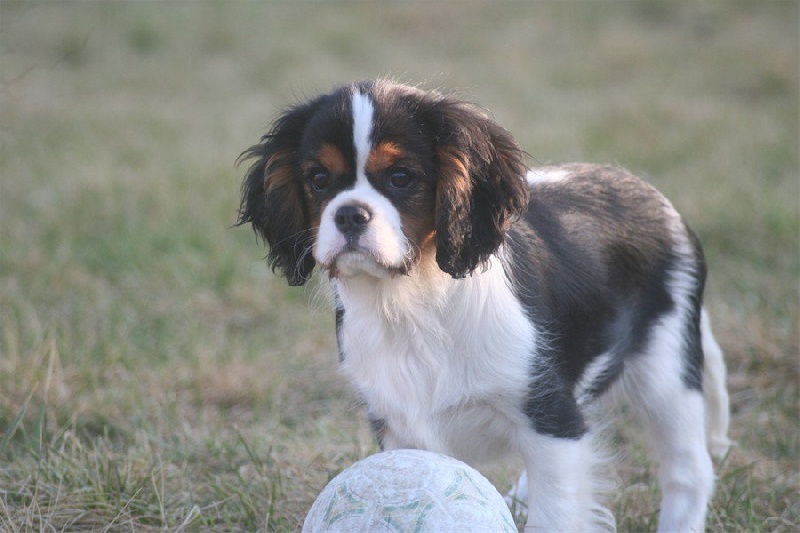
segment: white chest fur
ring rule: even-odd
[[[520,424],[521,406],[530,381],[531,358],[535,351],[535,331],[509,285],[500,262],[495,260],[486,271],[479,271],[463,280],[454,280],[434,267],[417,269],[412,276],[381,280],[365,276],[336,281],[336,289],[345,311],[340,336],[344,356],[342,370],[366,401],[372,414],[385,420],[397,440],[393,445],[423,448],[448,453],[467,460],[485,460],[512,445],[509,433]]]

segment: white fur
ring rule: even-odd
[[[546,532],[580,532],[613,531],[615,527],[613,515],[595,500],[597,489],[592,477],[595,461],[592,433],[588,433],[578,440],[564,439],[532,433],[526,447],[522,451],[527,472],[533,472],[533,483],[529,483],[527,474],[517,485],[525,484],[528,516],[525,533]]]
[[[609,365],[613,361],[614,355],[610,351],[596,357],[584,370],[580,378],[577,382],[574,388],[573,393],[577,401],[578,405],[583,406],[588,404],[593,398],[590,388],[593,383],[606,371]]]
[[[724,458],[733,442],[728,438],[729,416],[729,399],[726,384],[726,370],[721,349],[715,340],[711,330],[710,319],[704,308],[701,318],[701,331],[704,356],[704,372],[703,377],[704,393],[706,404],[706,426],[709,451],[713,457]]]
[[[509,286],[499,260],[494,259],[487,271],[456,281],[440,271],[435,264],[420,264],[410,276],[386,280],[363,275],[335,280],[336,290],[345,311],[341,339],[346,356],[341,368],[369,404],[372,415],[385,419],[395,433],[386,436],[386,448],[415,447],[442,452],[473,462],[492,458],[515,447],[508,437],[527,424],[519,408],[528,386],[528,371],[535,344],[535,331]]]
[[[341,192],[326,206],[322,213],[317,237],[313,246],[313,255],[319,263],[329,268],[335,263],[339,269],[349,269],[343,275],[352,275],[359,271],[368,271],[374,276],[389,276],[388,267],[400,268],[409,252],[409,244],[402,231],[400,214],[391,202],[377,191],[367,180],[356,183],[355,188]],[[339,208],[346,205],[362,205],[368,208],[372,214],[372,218],[364,232],[359,238],[359,251],[342,254],[347,245],[346,239],[337,228],[334,218]]]
[[[371,150],[371,142],[370,138],[372,130],[374,111],[373,105],[369,97],[359,92],[354,91],[351,99],[353,123],[353,140],[356,157],[356,175],[358,184],[361,185],[367,183],[365,168],[368,157]]]
[[[527,172],[526,177],[528,184],[531,185],[545,183],[556,183],[564,180],[570,177],[572,174],[566,170],[555,167],[538,167]]]
[[[675,370],[672,362],[676,360],[672,351],[680,341],[671,328],[678,318],[674,315],[664,320],[653,337],[652,348],[650,352],[630,366],[623,378],[627,394],[631,397],[631,404],[637,410],[650,438],[650,445],[659,464],[659,483],[662,493],[661,508],[658,525],[658,532],[680,532],[703,531],[707,507],[713,488],[713,467],[706,448],[704,425],[704,408],[702,395],[699,391],[686,389],[680,382],[680,373],[663,373]]]

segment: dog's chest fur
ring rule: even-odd
[[[435,269],[420,269],[418,275],[384,280],[361,278],[337,283],[336,291],[343,314],[338,334],[342,356],[342,369],[367,403],[371,416],[382,420],[397,440],[393,445],[421,448],[449,453],[465,459],[481,460],[507,449],[509,432],[524,421],[521,409],[530,379],[531,358],[534,351],[535,331],[507,281],[500,261],[495,258],[487,270],[462,280],[455,280]]]

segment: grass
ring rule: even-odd
[[[337,371],[332,316],[321,288],[291,289],[268,273],[252,233],[234,228],[241,171],[232,165],[240,151],[254,142],[283,105],[345,81],[382,75],[458,90],[491,110],[538,162],[581,160],[619,163],[648,177],[672,199],[704,240],[711,269],[707,302],[728,361],[736,447],[718,469],[720,478],[708,524],[711,531],[792,531],[800,527],[798,443],[798,226],[798,4],[791,1],[700,3],[679,1],[444,3],[159,3],[37,3],[1,1],[0,17],[0,531],[295,531],[322,485],[342,468],[376,450],[363,415]],[[633,422],[625,422],[611,436],[621,451],[618,488],[610,502],[622,531],[648,531],[654,527],[658,497],[652,470]],[[513,465],[488,468],[491,479],[504,491],[515,476]]]

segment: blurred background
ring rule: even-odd
[[[789,0],[707,2],[662,0],[398,2],[1,2],[0,7],[0,530],[295,531],[325,481],[354,461],[376,450],[360,406],[337,371],[333,316],[326,291],[318,285],[290,289],[264,266],[265,252],[248,228],[235,228],[243,168],[233,165],[240,152],[256,142],[283,107],[347,82],[381,76],[449,91],[483,106],[518,139],[533,165],[571,161],[617,163],[647,178],[669,196],[703,241],[711,271],[706,301],[728,361],[736,447],[723,463],[708,528],[713,531],[794,531],[800,524],[798,457],[798,278],[800,271],[798,128],[798,2]],[[653,465],[648,462],[634,422],[627,421],[609,434],[618,456],[617,490],[608,498],[622,532],[654,529],[658,498]],[[514,463],[485,470],[501,491],[507,490],[517,473]]]

